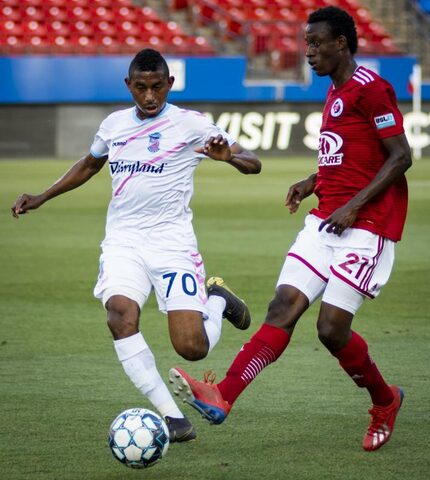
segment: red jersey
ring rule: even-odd
[[[378,172],[389,155],[380,140],[404,133],[402,115],[398,109],[395,94],[391,85],[372,71],[360,66],[349,80],[339,88],[332,86],[329,90],[324,110],[320,135],[317,182],[314,192],[319,200],[318,207],[310,212],[321,218],[325,219],[338,208],[344,205],[361,190],[367,186]],[[400,240],[406,217],[408,197],[406,179],[403,175],[399,180],[362,207],[352,227],[364,229],[395,241]]]

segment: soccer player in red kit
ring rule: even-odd
[[[269,305],[265,322],[238,354],[221,382],[214,384],[209,377],[203,382],[195,380],[180,368],[171,369],[170,378],[176,393],[213,423],[220,423],[226,418],[238,396],[261,371],[280,356],[287,347],[298,319],[317,298],[322,297],[317,325],[319,339],[357,385],[368,390],[373,405],[369,411],[371,420],[363,440],[363,448],[367,451],[377,450],[390,439],[396,417],[403,399],[403,391],[397,386],[387,384],[370,355],[366,341],[351,328],[353,317],[365,298],[374,298],[389,278],[394,260],[394,245],[401,237],[407,210],[407,187],[404,173],[411,165],[410,149],[404,133],[402,116],[398,108],[392,86],[374,72],[357,65],[354,59],[358,43],[354,19],[344,10],[330,6],[311,13],[308,19],[305,34],[307,62],[319,77],[329,75],[332,81],[324,109],[320,138],[317,173],[291,186],[285,200],[291,213],[296,212],[302,200],[313,193],[318,197],[318,206],[307,215],[304,227],[289,250],[278,280],[275,296]]]

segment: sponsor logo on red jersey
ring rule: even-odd
[[[339,135],[332,132],[326,131],[320,132],[319,147],[319,151],[318,162],[319,166],[329,166],[338,165],[342,164],[343,153],[339,153],[339,151],[343,145],[343,139]]]

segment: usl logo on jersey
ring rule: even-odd
[[[375,124],[377,129],[381,129],[396,125],[396,122],[393,114],[392,113],[388,113],[377,117],[374,117]]]
[[[339,135],[332,132],[327,131],[323,131],[320,135],[319,144],[319,151],[318,162],[319,166],[328,166],[339,165],[342,163],[343,153],[338,153],[343,145],[343,139]]]
[[[342,114],[343,110],[343,103],[342,99],[338,98],[337,98],[332,105],[331,110],[331,115],[334,117],[338,117]]]
[[[154,133],[149,135],[149,144],[147,148],[151,153],[159,152],[160,148],[160,143],[161,133],[157,132]]]

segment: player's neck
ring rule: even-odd
[[[351,57],[345,62],[337,68],[337,69],[331,76],[333,84],[336,89],[342,86],[351,78],[358,66],[353,57]]]

